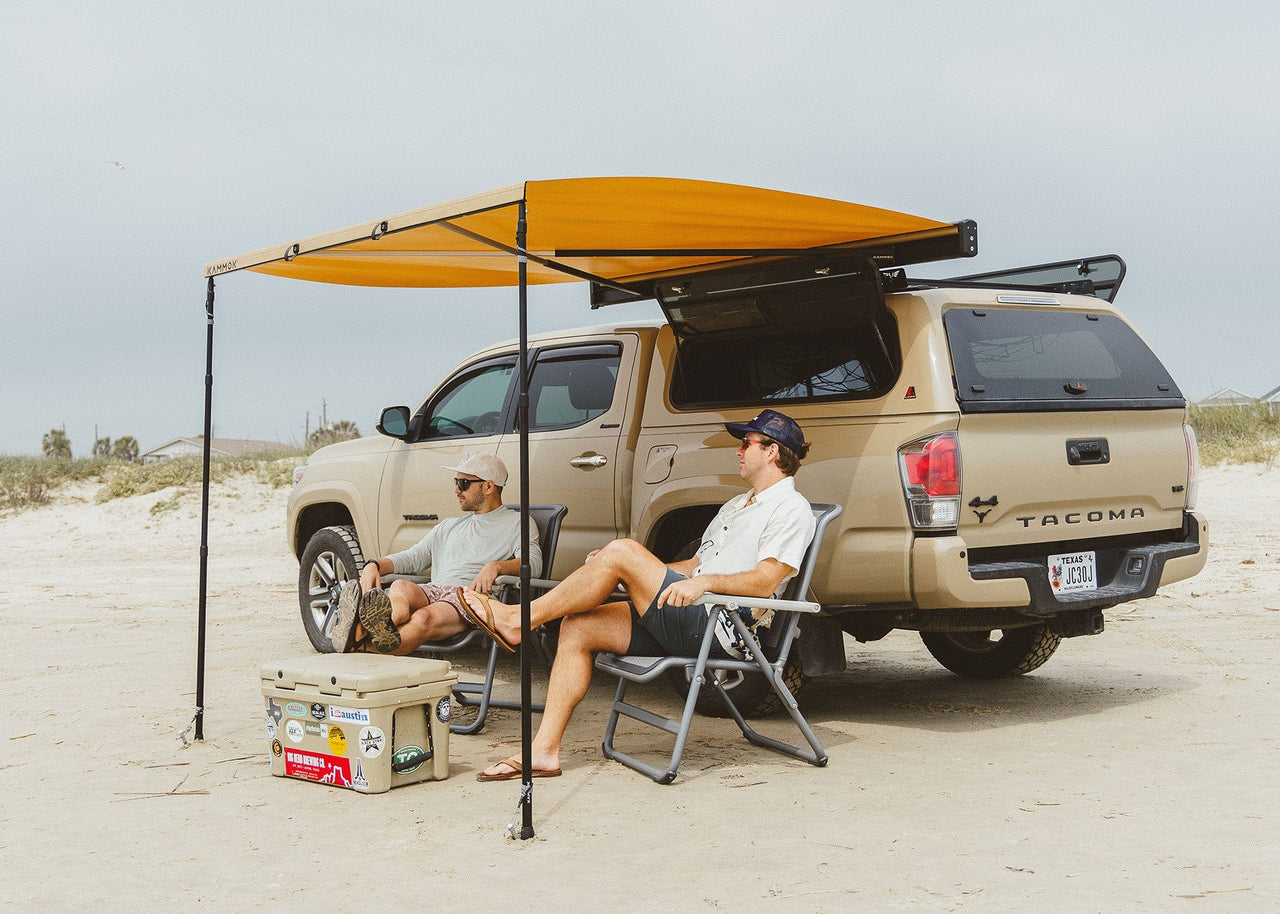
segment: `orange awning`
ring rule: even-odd
[[[291,278],[352,285],[395,287],[469,287],[518,285],[515,245],[518,205],[523,199],[527,209],[528,283],[535,284],[588,280],[622,284],[688,267],[746,258],[800,254],[818,248],[857,246],[874,240],[947,238],[960,235],[956,225],[848,202],[746,186],[673,178],[616,177],[531,181],[206,264],[206,278],[244,269]]]

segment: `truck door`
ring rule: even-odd
[[[379,550],[367,558],[401,551],[415,545],[438,521],[461,514],[453,486],[454,473],[443,468],[456,465],[465,452],[497,453],[507,424],[507,411],[511,406],[516,357],[503,356],[464,367],[445,382],[420,408],[413,421],[415,440],[397,446],[387,461],[381,485],[378,506]]]
[[[617,488],[619,443],[627,410],[627,383],[618,379],[624,350],[617,342],[542,348],[536,353],[529,385],[531,503],[554,503],[568,506],[557,546],[555,577],[562,577],[579,566],[590,551],[617,537]],[[498,452],[512,474],[503,499],[509,504],[519,503],[519,437],[511,433],[502,440]]]

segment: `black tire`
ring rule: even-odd
[[[761,673],[723,674],[727,679],[722,679],[725,688],[737,708],[748,719],[767,716],[782,710],[782,703]],[[712,686],[708,684],[701,687],[696,703],[697,712],[705,716],[725,718],[731,716]],[[801,669],[798,661],[792,657],[783,669],[783,681],[798,701],[801,692],[808,681]],[[683,702],[687,698],[689,686],[683,667],[666,672],[667,681]]]
[[[298,584],[299,603],[304,628],[314,648],[321,652],[333,652],[329,636],[339,588],[347,580],[358,579],[363,563],[362,553],[353,525],[323,527],[312,535],[301,557]]]
[[[940,664],[952,672],[965,678],[988,679],[1010,677],[1025,674],[1043,665],[1055,652],[1061,641],[1061,636],[1050,631],[1045,624],[1004,630],[969,632],[921,632],[920,636],[927,649]]]

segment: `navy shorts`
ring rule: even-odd
[[[676,656],[697,657],[709,620],[706,608],[701,605],[657,607],[657,599],[670,584],[688,578],[668,567],[661,586],[644,615],[640,615],[633,606],[631,610],[632,623],[631,638],[627,653],[636,656]],[[717,640],[711,645],[711,656],[724,658],[729,656]]]

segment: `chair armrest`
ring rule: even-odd
[[[428,584],[432,582],[430,576],[390,573],[380,576],[382,582],[387,583],[399,580],[404,580],[418,584]]]
[[[722,606],[734,609],[743,607],[795,612],[816,613],[821,611],[820,604],[808,601],[785,600],[772,598],[721,595],[716,593],[707,592],[694,603],[701,605]]]

